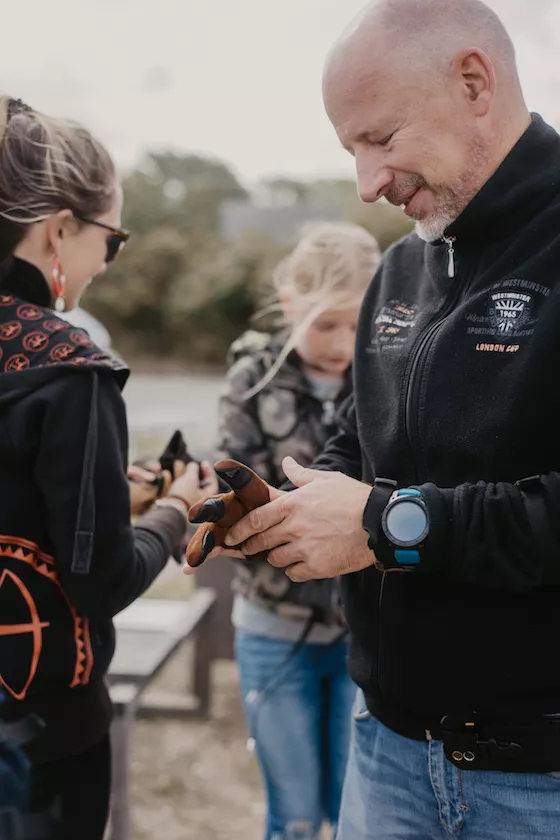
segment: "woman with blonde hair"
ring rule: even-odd
[[[236,560],[233,619],[236,635],[236,653],[247,722],[265,782],[268,804],[265,840],[315,840],[325,820],[336,827],[348,750],[351,709],[356,690],[346,671],[347,641],[336,582],[324,580],[295,585],[279,570],[262,561]],[[376,240],[362,228],[352,224],[327,222],[306,227],[295,249],[278,265],[273,278],[277,299],[288,327],[276,336],[250,331],[232,345],[227,383],[219,405],[220,433],[219,456],[236,459],[250,467],[276,488],[285,480],[281,468],[283,457],[290,455],[308,467],[336,427],[336,410],[351,390],[351,370],[357,317],[363,295],[379,264],[380,252]]]
[[[111,705],[104,679],[115,648],[112,617],[145,591],[184,539],[188,507],[202,495],[196,464],[172,483],[170,493],[132,527],[129,518],[156,500],[150,474],[138,473],[147,482],[129,485],[127,478],[127,428],[121,391],[129,374],[123,364],[96,347],[86,333],[57,316],[77,305],[84,288],[115,258],[129,236],[120,226],[122,196],[113,163],[105,148],[81,126],[43,116],[16,99],[0,98],[0,492],[0,684],[8,698],[0,710],[4,720],[40,720],[43,729],[27,748],[31,760],[30,811],[56,820],[52,835],[59,840],[102,840],[109,806]]]

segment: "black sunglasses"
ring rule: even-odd
[[[109,263],[113,261],[130,237],[130,232],[112,227],[90,218],[73,214],[76,219],[84,223],[93,225],[110,231],[111,235],[107,240],[107,250],[105,262]]]

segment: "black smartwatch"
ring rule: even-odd
[[[423,545],[429,533],[429,517],[427,507],[419,490],[412,488],[396,489],[396,483],[385,479],[377,479],[365,509],[363,524],[370,537],[368,544],[385,568],[392,569],[415,570],[420,565]]]

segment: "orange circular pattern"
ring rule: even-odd
[[[37,331],[38,332],[33,332],[26,335],[23,341],[23,345],[26,350],[30,352],[40,352],[46,348],[50,339],[48,334],[43,332]]]
[[[53,348],[50,353],[50,357],[53,361],[58,362],[64,362],[68,361],[75,351],[75,347],[69,344],[65,343],[60,343]]]
[[[18,337],[22,330],[22,325],[17,321],[13,321],[0,324],[0,340],[7,341],[12,340]]]
[[[40,320],[43,316],[43,311],[37,307],[30,304],[24,304],[19,306],[17,310],[17,315],[23,320]]]
[[[42,327],[50,333],[55,333],[66,329],[68,325],[61,321],[52,319],[44,321]]]
[[[15,372],[25,370],[30,367],[30,361],[26,355],[22,354],[15,354],[8,359],[5,364],[4,368],[5,372]]]
[[[75,344],[80,347],[89,348],[93,347],[93,343],[87,334],[81,331],[77,330],[73,331],[69,334],[69,339]]]

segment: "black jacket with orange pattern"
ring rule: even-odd
[[[123,364],[92,345],[86,332],[74,328],[49,310],[50,293],[41,273],[30,264],[16,259],[0,287],[0,602],[0,676],[9,698],[2,711],[8,719],[35,712],[47,723],[43,734],[32,746],[36,760],[50,760],[89,748],[106,734],[110,719],[110,705],[104,681],[114,650],[113,616],[139,596],[153,581],[184,534],[184,519],[175,509],[160,509],[146,515],[135,529],[131,526],[129,489],[126,476],[128,439],[125,409],[121,392],[129,373]]]

